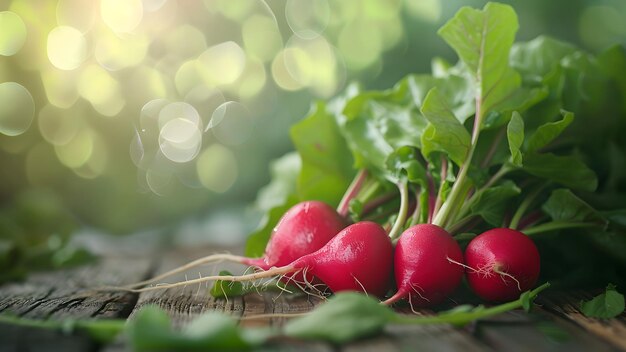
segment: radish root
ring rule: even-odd
[[[157,284],[153,286],[135,289],[126,287],[104,287],[103,290],[108,290],[123,291],[137,293],[152,291],[156,290],[167,289],[195,284],[199,284],[205,282],[221,280],[222,281],[238,282],[253,281],[261,279],[268,278],[283,274],[300,272],[300,270],[290,266],[286,266],[284,267],[274,268],[264,271],[240,276],[220,275],[203,277],[198,279],[186,280],[182,282],[168,284],[168,283]]]
[[[522,291],[520,281],[512,275],[502,270],[502,266],[496,263],[492,264],[489,264],[477,269],[464,264],[454,260],[448,257],[447,259],[449,262],[463,267],[486,278],[491,276],[494,273],[499,274],[504,282],[507,283],[505,277],[509,278],[515,282],[519,290]]]
[[[498,265],[494,265],[492,269],[494,272],[504,277],[501,279],[506,283],[505,277],[507,277],[515,281],[517,285],[519,291],[522,291],[520,282],[512,275],[501,270],[501,267]]]
[[[206,264],[218,262],[229,261],[240,263],[249,258],[247,258],[226,253],[219,253],[197,259],[186,264],[154,277],[146,280],[123,286],[123,287],[131,289],[150,284],[157,282],[169,277],[186,271],[193,268]]]

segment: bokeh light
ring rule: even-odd
[[[205,149],[198,158],[197,163],[197,171],[201,184],[207,189],[214,192],[221,193],[226,192],[236,182],[238,175],[238,168],[235,156],[229,149],[219,144],[213,144]]]
[[[100,0],[100,11],[103,22],[114,31],[120,33],[128,33],[133,31],[140,23],[143,17],[143,4],[141,0]]]
[[[82,122],[81,117],[76,115],[68,110],[62,109],[50,104],[48,104],[39,111],[37,122],[38,121],[39,130],[44,139],[51,144],[56,145],[64,145],[69,143],[76,135],[81,127]]]
[[[35,109],[34,101],[29,91],[23,86],[15,82],[5,82],[0,84],[0,133],[10,136],[17,136],[23,133],[29,128],[33,121]]]
[[[252,119],[250,111],[242,104],[230,101],[219,106],[214,112],[206,130],[211,132],[221,143],[228,145],[239,145],[245,142],[251,135],[254,123]]]
[[[58,25],[63,26],[69,26],[74,28],[83,33],[87,33],[93,26],[95,22],[97,1],[73,0],[59,0],[56,9],[56,17]]]
[[[80,66],[86,58],[87,54],[87,44],[84,35],[78,30],[72,27],[66,26],[60,26],[55,28],[49,33],[48,38],[47,47],[48,57],[53,65],[58,68],[64,70],[73,70]]]
[[[278,27],[274,19],[267,16],[257,15],[253,15],[242,24],[242,37],[247,56],[266,62],[272,60],[282,47],[282,38]]]
[[[289,26],[296,36],[305,39],[312,39],[320,36],[327,26],[330,18],[330,7],[327,0],[287,0],[285,8],[285,16]]]
[[[170,160],[180,163],[188,162],[194,159],[197,155],[200,149],[202,142],[202,135],[197,123],[195,123],[188,119],[179,117],[168,121],[161,129],[160,138],[160,151]]]
[[[202,76],[209,85],[223,85],[235,82],[241,75],[245,67],[245,54],[241,47],[236,43],[232,41],[228,41],[211,47],[201,54],[198,59],[199,68]]]
[[[344,67],[338,56],[336,55],[335,50],[324,37],[318,37],[314,39],[303,39],[294,36],[290,40],[284,53],[284,62],[289,75],[301,85],[309,88],[320,96],[325,97],[331,96],[339,87],[344,76]]]
[[[50,68],[41,73],[41,78],[47,99],[49,103],[60,108],[68,108],[74,104],[79,99],[79,95],[76,82],[79,72],[78,70],[69,72],[54,68]]]
[[[103,67],[111,71],[119,70],[140,64],[146,56],[149,43],[149,39],[145,35],[137,34],[129,34],[117,35],[111,32],[107,31],[100,35],[95,47],[94,55],[98,63]]]
[[[10,11],[2,11],[0,14],[0,55],[5,56],[11,56],[18,52],[22,47],[26,39],[27,33],[26,27],[20,16]]]
[[[199,113],[193,106],[188,103],[184,102],[174,102],[166,105],[162,107],[159,113],[158,118],[158,126],[161,131],[165,128],[166,124],[173,120],[178,119],[184,119],[188,121],[201,130],[203,128]]]

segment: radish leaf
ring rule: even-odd
[[[546,36],[540,36],[528,42],[514,44],[511,49],[510,60],[511,65],[523,76],[524,80],[530,83],[540,83],[544,82],[544,77],[555,71],[560,62],[564,57],[574,53],[578,50],[568,43],[562,42]]]
[[[426,157],[434,151],[439,151],[444,152],[458,165],[462,164],[469,151],[470,145],[470,135],[462,124],[456,118],[439,90],[436,87],[431,89],[424,100],[422,111],[423,114],[430,123],[422,136],[422,154]]]
[[[507,136],[509,144],[509,148],[511,153],[511,161],[513,165],[518,166],[522,166],[522,153],[520,149],[524,141],[524,123],[521,116],[518,112],[514,112],[510,121],[507,127]]]
[[[533,153],[526,154],[524,164],[522,169],[532,175],[554,181],[570,188],[588,191],[594,191],[597,187],[598,181],[595,172],[588,167],[578,158],[574,156],[560,156],[550,153],[543,153],[541,154]]]
[[[477,83],[477,91],[475,97],[480,107],[476,117],[480,120],[497,106],[505,106],[508,99],[515,94],[521,83],[521,79],[518,73],[509,66],[509,53],[514,40],[518,27],[517,15],[511,6],[495,3],[488,3],[483,10],[479,10],[467,7],[461,8],[454,17],[441,28],[438,33],[455,51],[461,60],[466,64]]]
[[[610,319],[616,317],[624,312],[625,306],[624,296],[616,291],[616,287],[610,283],[607,287],[605,292],[588,301],[581,302],[580,307],[581,311],[588,317],[606,319]]]
[[[561,134],[565,128],[570,125],[574,118],[574,114],[567,111],[562,111],[563,119],[553,122],[549,122],[542,125],[531,135],[525,149],[529,152],[534,152],[546,146]]]
[[[339,344],[367,336],[371,336],[381,332],[394,315],[393,311],[376,300],[360,293],[351,292],[337,294],[306,316],[291,321],[283,328],[286,336],[304,339],[320,339]]]
[[[511,181],[507,181],[502,184],[494,187],[489,188],[479,193],[470,207],[472,214],[479,215],[490,224],[494,226],[501,226],[503,221],[504,213],[507,209],[506,204],[512,198],[520,194],[521,190]]]
[[[595,221],[606,222],[603,216],[592,207],[567,189],[558,189],[553,191],[550,197],[542,207],[543,211],[547,213],[554,221]]]

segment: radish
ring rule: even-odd
[[[463,275],[463,259],[462,252],[458,244],[447,231],[440,227],[432,224],[418,224],[409,228],[402,233],[396,246],[394,258],[394,268],[396,283],[398,287],[398,292],[382,303],[388,305],[407,297],[411,305],[424,306],[430,306],[440,303],[460,285]]]
[[[346,222],[331,206],[319,201],[307,201],[298,204],[288,210],[278,222],[266,247],[264,256],[260,258],[246,258],[242,261],[244,264],[256,266],[264,270],[274,267],[287,265],[304,255],[314,252],[321,248],[340,231],[346,227]]]
[[[179,273],[204,264],[220,261],[229,261],[257,267],[265,271],[273,267],[284,266],[305,255],[317,251],[347,225],[346,220],[342,217],[331,207],[325,203],[318,201],[304,201],[293,206],[283,215],[274,229],[266,247],[264,256],[260,258],[251,258],[227,254],[215,254],[198,259],[153,278],[133,284],[126,287],[137,287],[156,282]],[[304,277],[300,274],[294,277],[295,280],[303,281]]]
[[[521,232],[507,228],[496,228],[485,232],[474,238],[467,246],[465,256],[467,267],[467,277],[469,285],[478,296],[487,301],[509,301],[518,298],[521,293],[530,289],[536,284],[540,271],[540,259],[538,250],[532,240]]]
[[[381,297],[388,291],[392,270],[393,247],[390,239],[382,227],[376,223],[364,221],[353,224],[342,230],[320,249],[312,253],[302,256],[286,266],[272,268],[268,270],[246,275],[236,276],[212,276],[171,284],[166,284],[138,289],[126,289],[132,292],[142,292],[169,288],[218,280],[235,282],[250,281],[301,272],[309,273],[324,283],[332,292],[351,291],[359,291]]]

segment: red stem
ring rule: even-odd
[[[349,212],[349,205],[350,201],[356,197],[361,189],[368,174],[366,169],[361,169],[357,174],[352,182],[346,191],[337,209],[337,211],[341,216],[346,217]]]

